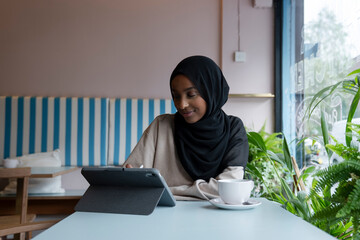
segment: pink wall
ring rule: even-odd
[[[241,47],[247,54],[248,61],[244,63],[235,63],[232,59],[233,53],[237,48],[237,0],[138,0],[134,1],[112,0],[89,0],[85,1],[73,0],[20,0],[18,1],[0,1],[0,95],[84,96],[113,97],[153,97],[170,98],[168,81],[171,71],[180,60],[191,55],[200,54],[209,56],[221,65],[231,88],[231,93],[256,93],[273,92],[273,8],[253,9],[251,0],[240,0]],[[248,126],[258,128],[267,120],[270,131],[273,125],[273,99],[230,99],[224,108],[228,113],[240,116]]]
[[[222,27],[223,31],[222,48],[222,68],[227,79],[230,84],[230,93],[237,94],[251,94],[274,93],[274,32],[274,8],[254,8],[251,0],[223,0],[223,23]],[[247,127],[257,131],[265,122],[267,131],[274,131],[274,98],[230,98],[224,109],[228,113],[241,117]],[[246,62],[234,62],[234,53],[239,50],[246,53]],[[239,35],[240,37],[240,49],[239,46]],[[240,2],[240,8],[237,6]]]
[[[251,0],[240,0],[240,12],[238,15],[238,0],[224,0],[223,28],[222,61],[222,70],[226,73],[228,81],[232,83],[230,93],[274,93],[273,86],[274,66],[273,62],[274,54],[273,48],[274,44],[273,39],[273,33],[274,29],[273,24],[273,8],[254,8],[251,3]],[[234,52],[238,50],[246,52],[246,62],[234,62]],[[240,34],[240,49],[238,47],[239,32]],[[238,25],[240,21],[240,32]]]
[[[21,0],[19,1],[0,1],[0,22],[1,26],[0,37],[3,41],[0,45],[0,80],[0,95],[10,94],[20,95],[82,96],[123,97],[170,97],[168,80],[172,70],[182,58],[195,54],[204,54],[219,61],[220,0],[179,0],[175,1],[161,0],[142,0],[130,1],[108,0],[89,0],[85,1],[71,0]]]

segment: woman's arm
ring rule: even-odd
[[[154,143],[156,138],[156,134],[154,134],[154,132],[156,133],[157,125],[157,121],[153,121],[151,125],[145,130],[142,136],[123,165],[125,167],[138,167],[142,166],[146,168],[152,168],[153,166],[155,150],[156,150],[155,147]]]
[[[171,187],[170,188],[173,194],[177,200],[197,200],[201,199],[206,200],[219,197],[218,192],[217,180],[224,179],[242,179],[244,175],[243,166],[233,166],[227,168],[220,174],[216,178],[212,178],[207,182],[201,179],[196,180],[192,185],[183,185],[179,186]]]

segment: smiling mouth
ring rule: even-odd
[[[183,117],[188,118],[186,117],[190,117],[193,113],[193,111],[189,111],[191,112],[184,112],[182,113]]]

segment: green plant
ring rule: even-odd
[[[348,114],[347,121],[346,123],[351,123],[357,109],[358,104],[360,99],[360,76],[356,74],[360,74],[360,69],[357,69],[348,74],[347,77],[355,77],[352,79],[346,79],[324,88],[314,95],[310,103],[305,115],[310,118],[314,110],[326,99],[335,93],[335,91],[349,94],[354,95],[350,107]],[[349,146],[352,138],[352,132],[348,124],[347,124],[345,132],[346,132],[346,145]]]
[[[336,153],[344,159],[344,161],[330,166],[323,170],[318,171],[315,175],[318,179],[310,195],[310,197],[319,192],[324,192],[325,189],[332,188],[334,192],[331,194],[327,194],[324,198],[331,203],[328,208],[317,211],[312,218],[314,221],[327,219],[329,222],[336,221],[341,221],[349,223],[352,223],[353,231],[353,239],[360,239],[360,153],[358,148],[345,146],[334,139],[336,144],[327,144],[326,147]],[[360,125],[353,124],[350,129],[354,130],[358,137],[360,136]]]
[[[262,159],[268,161],[278,184],[277,188],[271,188],[265,179],[259,165],[254,165],[250,164],[247,168],[247,173],[253,177],[259,179],[264,187],[268,191],[263,195],[268,199],[279,203],[290,212],[298,216],[320,228],[341,239],[344,239],[352,233],[347,230],[351,227],[351,223],[346,223],[336,219],[330,222],[326,219],[317,219],[313,217],[316,212],[325,210],[331,206],[331,202],[325,198],[330,194],[329,189],[325,189],[320,193],[312,191],[313,194],[309,197],[305,191],[300,191],[296,190],[301,180],[306,182],[307,177],[311,176],[315,170],[314,166],[304,169],[299,177],[297,182],[288,179],[286,180],[283,178],[284,172],[289,176],[294,175],[294,169],[292,163],[288,145],[285,137],[280,139],[282,152],[277,154],[267,148],[266,144],[262,136],[256,132],[248,132],[248,139],[253,148],[255,148],[263,153]],[[316,185],[317,180],[313,180],[312,184],[309,188]],[[295,187],[291,189],[290,185]]]
[[[251,175],[250,173],[247,173],[247,177],[253,179],[255,184],[255,188],[253,194],[258,197],[262,196],[263,197],[267,196],[269,192],[276,192],[280,191],[280,183],[276,177],[274,172],[271,167],[271,163],[268,159],[263,151],[255,145],[249,141],[249,159],[247,167],[251,169],[256,168],[261,174],[261,179],[255,175]],[[278,154],[282,153],[282,140],[278,136],[282,134],[276,133],[270,134],[265,131],[265,123],[261,129],[257,132],[262,139],[267,149],[271,150],[274,154]],[[282,174],[285,178],[285,169],[281,169]],[[281,166],[279,163],[275,163],[280,170]]]
[[[314,174],[315,180],[309,196],[310,199],[322,197],[327,208],[321,208],[316,210],[310,220],[324,228],[329,232],[336,236],[345,236],[355,239],[360,239],[360,154],[358,146],[352,146],[351,143],[353,139],[353,133],[357,134],[357,141],[360,145],[360,126],[355,124],[350,124],[353,118],[360,100],[360,85],[359,78],[360,68],[348,74],[348,77],[354,76],[354,79],[347,79],[325,88],[314,95],[308,110],[310,118],[313,111],[328,97],[332,95],[336,91],[353,94],[353,96],[347,118],[347,122],[345,130],[346,145],[340,143],[333,137],[334,144],[329,144],[329,139],[328,128],[322,111],[321,118],[321,124],[323,140],[329,159],[333,151],[345,160],[337,164],[331,165],[325,169],[320,170]],[[342,232],[333,229],[334,223],[342,222],[345,226],[349,226],[350,231]]]
[[[266,134],[263,127],[260,132],[248,132],[248,137],[250,148],[250,157],[247,172],[253,179],[257,179],[263,187],[263,196],[273,201],[279,202],[287,210],[340,239],[360,239],[360,156],[359,149],[350,144],[353,138],[353,132],[360,145],[360,125],[351,124],[360,100],[360,85],[359,78],[360,68],[350,73],[348,77],[355,75],[354,79],[347,79],[320,90],[313,98],[307,111],[307,116],[311,117],[312,112],[328,97],[336,91],[353,94],[350,108],[347,115],[346,136],[346,145],[340,143],[333,139],[336,144],[330,144],[329,130],[323,112],[321,116],[321,124],[322,138],[316,136],[311,139],[321,142],[325,146],[329,159],[333,152],[344,158],[344,162],[322,169],[317,169],[313,167],[302,169],[302,174],[292,179],[295,173],[286,138],[280,133]],[[307,191],[298,191],[300,180],[306,183]],[[310,175],[314,180],[306,181]],[[263,171],[266,165],[267,171]],[[305,140],[303,138],[298,144]],[[291,189],[290,185],[295,186]]]

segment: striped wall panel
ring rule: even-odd
[[[0,161],[5,158],[19,156],[34,153],[51,151],[59,148],[61,152],[62,165],[69,166],[95,166],[107,164],[108,135],[108,114],[109,100],[106,98],[68,98],[62,97],[58,98],[50,97],[0,97]]]
[[[140,99],[118,98],[110,98],[109,133],[109,156],[108,165],[119,165],[123,164],[139,140],[143,132],[154,119],[158,115],[166,113],[175,113],[176,109],[171,99]]]

